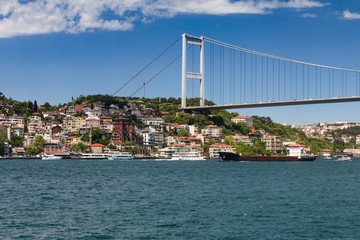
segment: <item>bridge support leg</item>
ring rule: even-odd
[[[204,106],[205,104],[204,87],[204,53],[204,36],[200,37],[201,41],[200,52],[200,72],[201,76],[200,83],[200,106]]]
[[[200,38],[189,36],[185,33],[182,36],[182,92],[181,107],[182,109],[186,108],[186,82],[188,78],[193,79],[200,80],[200,106],[204,106],[205,104],[205,96],[204,91],[205,87],[204,76],[204,37],[200,37]],[[187,65],[187,59],[186,61],[187,53],[187,44],[194,45],[196,45],[200,47],[200,68],[199,72],[187,72],[186,63]]]

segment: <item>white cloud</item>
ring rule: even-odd
[[[41,34],[61,32],[78,33],[100,29],[116,31],[132,29],[136,23],[150,23],[159,18],[168,18],[173,17],[179,14],[202,14],[215,15],[238,14],[263,14],[270,13],[272,10],[282,8],[293,8],[297,9],[321,7],[327,4],[314,0],[240,0],[236,1],[224,0],[112,0],[37,0],[20,3],[19,0],[1,0],[0,9],[0,38],[5,38],[24,35]]]
[[[343,18],[347,20],[353,20],[360,19],[360,13],[352,13],[348,10],[344,10],[346,11],[343,11]]]
[[[301,15],[303,18],[315,18],[318,16],[316,14],[310,13],[305,13]]]

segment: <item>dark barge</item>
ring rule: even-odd
[[[282,162],[303,161],[314,161],[316,160],[316,156],[304,156],[300,157],[288,156],[241,156],[238,154],[227,152],[219,152],[219,155],[221,160],[219,161],[234,161],[255,162]]]

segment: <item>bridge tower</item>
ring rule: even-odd
[[[205,102],[204,87],[204,37],[202,36],[199,38],[187,35],[185,32],[182,36],[182,93],[181,108],[186,108],[186,85],[187,79],[196,79],[200,80],[200,106],[204,106]],[[187,47],[188,43],[190,45],[195,45],[200,46],[200,67],[199,72],[187,72],[186,64],[187,62]]]

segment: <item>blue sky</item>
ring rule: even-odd
[[[197,36],[201,35],[250,49],[292,59],[332,66],[354,69],[360,69],[360,30],[360,1],[348,0],[335,1],[287,0],[250,1],[204,0],[195,1],[183,0],[179,1],[161,0],[152,1],[108,0],[99,1],[41,0],[26,1],[2,0],[0,4],[0,73],[1,91],[8,97],[23,101],[36,100],[40,103],[48,102],[55,104],[67,102],[80,95],[95,94],[111,94],[184,32]],[[269,116],[279,123],[299,124],[338,121],[360,122],[359,103],[334,104],[239,110],[239,114]],[[180,97],[181,93],[180,61],[177,61],[146,87],[145,97]],[[164,66],[182,50],[179,42],[150,69],[117,94],[121,96],[128,96]],[[192,90],[190,82],[187,96],[195,96],[198,89]],[[136,96],[143,96],[145,92],[141,91]]]

